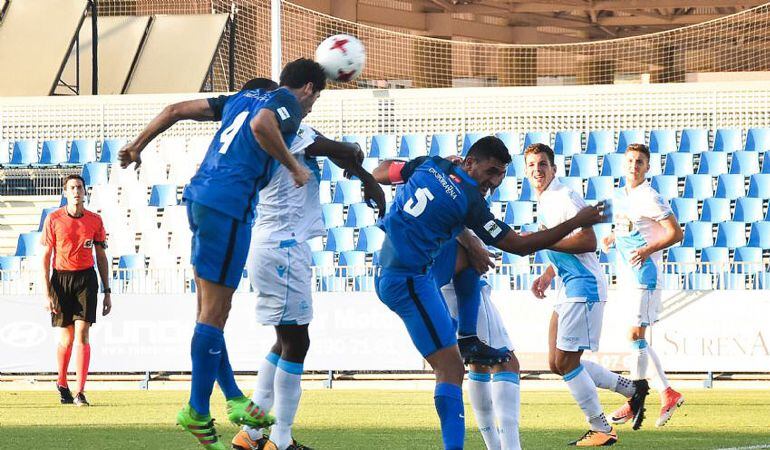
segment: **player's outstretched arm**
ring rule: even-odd
[[[385,160],[380,163],[377,168],[375,168],[372,174],[376,181],[380,184],[385,185],[389,185],[401,183],[400,179],[391,179],[391,166],[394,164],[403,164],[403,161],[395,160]]]
[[[262,148],[272,157],[287,168],[292,175],[295,183],[298,187],[303,185],[308,181],[310,174],[290,153],[283,138],[278,122],[273,111],[265,108],[260,110],[250,123],[251,128],[255,138]]]

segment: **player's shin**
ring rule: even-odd
[[[519,434],[520,412],[520,382],[519,374],[515,372],[499,372],[494,374],[492,385],[492,392],[495,415],[499,424],[499,437],[502,450],[521,450]]]
[[[217,328],[203,323],[197,323],[195,329],[191,343],[192,375],[190,403],[195,412],[203,416],[209,415],[209,403],[214,383],[219,369],[224,343],[223,331]]]
[[[290,445],[292,441],[292,427],[299,403],[301,395],[301,376],[303,372],[303,364],[279,359],[274,381],[275,397],[275,402],[274,413],[276,418],[276,422],[272,429],[270,436],[270,440],[274,442],[279,449],[283,449]]]
[[[501,446],[495,419],[495,409],[493,405],[492,378],[490,374],[470,371],[468,375],[469,380],[467,384],[471,403],[478,426],[488,450],[500,449]]]
[[[233,371],[229,361],[226,345],[223,339],[221,358],[217,375],[216,380],[224,394],[225,398],[229,400],[236,398],[243,397],[243,393],[239,388],[235,380]]]
[[[590,425],[591,430],[605,432],[609,432],[611,428],[604,415],[598,396],[594,382],[582,364],[563,376],[563,378],[573,397],[585,415]]]
[[[454,286],[457,297],[458,311],[458,333],[460,337],[476,335],[479,310],[481,300],[480,285],[480,275],[474,268],[466,268],[454,276],[453,281]]]
[[[442,436],[445,450],[458,450],[463,449],[465,429],[465,421],[464,408],[462,396],[462,388],[458,385],[447,383],[437,383],[434,393],[434,401],[436,409],[440,419]]]
[[[274,399],[274,381],[278,362],[280,357],[277,353],[270,352],[262,361],[258,369],[258,373],[255,387],[251,400],[265,411],[270,411],[273,405]],[[242,428],[247,431],[251,439],[258,440],[264,434],[270,434],[264,429],[245,426]]]

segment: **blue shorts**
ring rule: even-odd
[[[248,253],[251,235],[251,224],[239,221],[220,212],[195,202],[187,202],[187,211],[190,227],[193,233],[192,241],[191,262],[199,278],[235,289],[240,283]]]
[[[432,266],[430,272],[434,278],[438,287],[440,288],[451,281],[455,273],[458,243],[456,239],[451,239],[444,244],[435,258]]]
[[[426,357],[445,347],[456,345],[456,322],[450,315],[444,299],[439,290],[432,275],[405,274],[385,269],[375,280],[376,293],[384,304],[401,317],[414,344],[421,354]]]

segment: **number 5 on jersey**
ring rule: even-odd
[[[416,190],[413,198],[410,198],[408,202],[404,205],[403,210],[407,213],[415,217],[420,216],[425,211],[428,201],[433,200],[434,196],[429,189],[424,187]]]
[[[222,131],[220,138],[221,147],[219,151],[220,154],[225,154],[235,136],[249,115],[249,111],[243,111],[236,116],[233,121],[232,124]]]

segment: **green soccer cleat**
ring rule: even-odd
[[[233,399],[227,400],[226,407],[229,420],[236,425],[246,425],[255,428],[262,428],[272,426],[275,422],[275,417],[265,413],[260,407],[244,396]]]
[[[184,430],[190,432],[206,450],[226,450],[226,447],[220,442],[214,425],[214,421],[210,415],[202,416],[197,413],[188,403],[181,409],[177,415],[177,424],[181,426]]]

